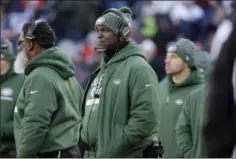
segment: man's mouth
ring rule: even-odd
[[[99,40],[98,45],[102,45],[103,46],[105,44],[104,41],[100,41]]]
[[[165,67],[166,71],[167,70],[171,68],[168,66]]]
[[[98,48],[104,48],[105,47],[105,43],[101,41],[99,41],[97,45]]]
[[[104,42],[99,41],[95,47],[94,49],[99,52],[104,52],[105,51]]]

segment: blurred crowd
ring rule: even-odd
[[[231,1],[196,0],[192,1],[135,1],[131,0],[121,1],[95,1],[91,0],[87,1],[75,0],[71,1],[39,0],[30,1],[22,0],[3,0],[1,10],[1,36],[7,38],[12,41],[14,45],[15,53],[17,52],[17,40],[21,31],[22,25],[26,22],[33,19],[43,19],[50,23],[57,35],[57,46],[61,48],[73,61],[76,67],[76,77],[80,84],[84,87],[87,82],[89,75],[99,63],[100,59],[100,55],[96,53],[93,49],[97,36],[94,28],[94,24],[99,15],[107,8],[118,8],[125,5],[130,7],[133,13],[132,30],[132,40],[139,44],[144,49],[145,55],[150,64],[156,72],[160,81],[165,76],[164,61],[167,46],[174,42],[181,37],[187,38],[195,42],[196,46],[201,50],[207,51],[213,59],[216,58],[222,43],[229,32],[231,26],[226,23],[232,19],[232,12]]]

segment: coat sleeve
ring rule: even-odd
[[[185,157],[189,157],[191,152],[192,146],[191,126],[190,119],[190,109],[189,107],[191,103],[191,98],[189,97],[186,101],[184,106],[183,107],[178,120],[176,127],[176,140],[178,149],[178,153],[179,153]]]
[[[153,136],[153,131],[156,127],[157,121],[156,109],[158,104],[157,100],[158,96],[157,90],[158,88],[158,81],[155,73],[150,67],[146,65],[146,66],[135,68],[131,71],[129,82],[130,105],[129,112],[129,117],[128,121],[123,130],[123,141],[119,143],[116,147],[114,155],[116,157],[121,157],[118,155],[116,156],[115,154],[119,154],[123,149],[123,152],[127,152],[132,149],[139,147],[145,143],[147,138]]]
[[[13,124],[14,116],[14,109],[16,102],[17,96],[18,96],[24,81],[24,76],[22,75],[16,75],[18,76],[17,80],[18,82],[18,86],[15,88],[14,89],[15,94],[14,99],[14,101],[12,105],[11,104],[12,110],[12,115],[9,121],[3,124],[2,128],[3,130],[2,129],[3,133],[3,137],[2,135],[3,139],[5,137],[13,137],[14,135],[13,126],[14,128]]]
[[[49,128],[51,121],[52,114],[54,113],[57,108],[57,101],[55,89],[51,80],[43,76],[37,75],[32,77],[25,89],[25,98],[26,96],[24,114],[22,121],[22,131],[21,140],[17,154],[17,157],[24,158],[26,157],[29,158],[35,157],[39,151],[45,136]]]
[[[156,126],[157,122],[158,90],[158,81],[156,75],[151,68],[152,67],[145,66],[137,69],[135,71],[135,68],[132,77],[131,75],[130,84],[130,96],[131,100],[130,117],[126,126],[124,130],[124,132],[127,136],[128,140],[132,143],[130,144],[136,146],[145,138],[148,137],[152,134],[153,130]]]

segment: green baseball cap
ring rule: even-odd
[[[167,52],[171,53],[175,53],[178,56],[187,64],[191,67],[195,66],[196,68],[194,58],[196,52],[196,48],[195,44],[191,41],[187,39],[183,38],[180,39],[174,44],[168,47]]]

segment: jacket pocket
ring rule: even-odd
[[[127,137],[124,133],[124,126],[119,124],[115,124],[115,126],[113,130],[111,143],[112,149],[112,154],[113,152],[112,156],[115,157],[121,157],[126,155],[132,150],[132,146]]]
[[[18,110],[24,110],[25,108],[25,103],[22,99],[18,99],[15,106],[16,108],[17,106]]]
[[[14,124],[15,122],[15,126],[20,127],[18,125],[19,123],[18,122],[20,121],[20,118],[21,120],[24,115],[24,110],[26,106],[24,102],[23,101],[19,99],[16,104],[14,110],[14,115],[16,119],[17,117],[17,122],[18,120],[17,124],[18,123],[17,125],[15,121]]]

